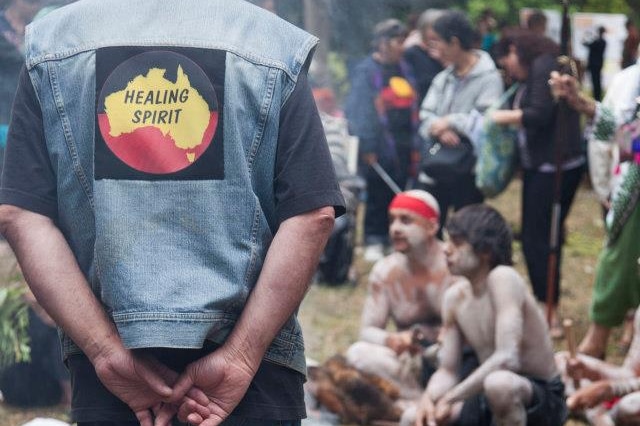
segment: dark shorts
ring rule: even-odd
[[[479,361],[475,353],[471,347],[466,344],[463,348],[462,361],[458,375],[461,381],[462,380],[469,376],[479,365]],[[437,369],[437,368],[427,360],[423,358],[420,382],[425,389],[430,379]],[[434,343],[426,341],[421,343],[425,348]]]
[[[531,404],[527,407],[527,425],[538,426],[563,426],[567,418],[567,409],[564,397],[564,385],[558,376],[553,379],[548,381],[527,377],[533,388],[533,398]],[[454,424],[454,426],[494,426],[492,415],[488,402],[482,393],[468,399],[464,403],[460,417]]]

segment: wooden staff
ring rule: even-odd
[[[576,345],[573,330],[573,321],[570,319],[564,319],[563,326],[567,343],[567,347],[571,358],[575,360],[576,354]]]
[[[563,325],[564,331],[567,344],[567,348],[571,359],[575,359],[577,351],[576,350],[576,344],[575,340],[573,324],[573,320],[569,319],[563,319]],[[580,385],[580,380],[573,377],[573,382],[575,390],[579,389]]]
[[[559,286],[556,280],[556,271],[558,267],[560,246],[561,222],[562,180],[562,166],[565,154],[566,141],[568,134],[568,121],[569,107],[565,99],[559,99],[558,103],[554,142],[554,155],[555,159],[554,186],[551,223],[551,229],[549,239],[549,254],[547,268],[546,311],[548,324],[551,328],[555,296]],[[569,36],[570,30],[568,10],[569,0],[562,0],[563,11],[562,18],[560,56],[558,60],[561,72],[567,73],[573,70],[572,61],[569,56]]]

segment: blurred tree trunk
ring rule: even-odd
[[[310,74],[317,85],[322,86],[329,86],[331,82],[328,64],[328,55],[330,47],[331,33],[330,6],[330,0],[303,0],[303,9],[304,25],[305,29],[320,39],[320,43],[316,50]]]

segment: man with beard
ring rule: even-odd
[[[415,369],[410,368],[413,356],[422,351],[422,346],[436,341],[441,321],[440,311],[442,296],[446,288],[455,281],[447,267],[442,242],[436,238],[440,213],[438,204],[434,197],[422,190],[412,190],[396,195],[389,206],[389,234],[395,251],[375,264],[369,276],[369,286],[362,314],[360,339],[347,350],[347,358],[350,364],[365,372],[379,375],[399,386],[402,398],[412,399],[419,396],[429,367],[421,365],[421,358],[417,357],[418,363]],[[391,320],[397,331],[389,331],[385,328]]]

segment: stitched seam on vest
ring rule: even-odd
[[[50,64],[48,65],[50,83],[53,91],[55,105],[62,125],[67,148],[72,162],[74,171],[77,178],[87,197],[92,210],[95,208],[91,191],[91,187],[84,171],[82,168],[68,117],[65,110],[61,92],[59,86],[57,74],[56,64]]]
[[[271,68],[268,73],[266,92],[264,97],[264,101],[261,106],[259,115],[260,121],[257,125],[255,136],[250,149],[248,161],[248,168],[249,174],[252,174],[255,157],[260,147],[268,120],[274,93],[277,75],[275,70]]]
[[[260,210],[257,206],[254,209],[254,217],[252,225],[251,236],[251,240],[250,244],[251,250],[249,264],[245,273],[244,282],[243,288],[247,288],[254,270],[258,256],[257,237],[257,233],[259,228]]]
[[[283,62],[276,60],[260,56],[256,54],[241,51],[229,45],[218,43],[212,43],[204,41],[200,42],[178,42],[174,39],[160,40],[148,40],[114,41],[100,43],[96,43],[78,46],[55,53],[49,53],[32,56],[27,59],[27,68],[30,69],[42,62],[55,61],[68,58],[84,52],[91,51],[106,47],[129,47],[133,46],[152,47],[186,47],[222,50],[236,55],[252,63],[282,70],[294,81],[299,70],[293,70]],[[300,68],[299,61],[296,57],[296,68]],[[305,49],[303,51],[309,51]]]

